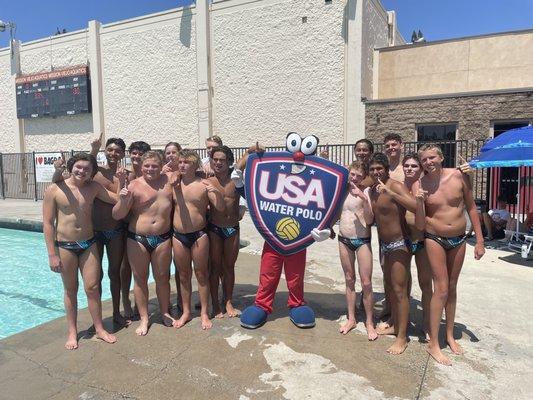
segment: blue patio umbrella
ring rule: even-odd
[[[531,125],[525,127],[513,129],[505,132],[484,144],[480,150],[480,154],[469,162],[470,166],[474,168],[509,167],[533,166],[533,126]],[[520,193],[517,193],[517,219],[516,230],[517,236],[519,231],[518,216],[520,209]],[[520,168],[518,168],[518,191],[520,192]]]

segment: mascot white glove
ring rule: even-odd
[[[242,171],[238,169],[234,169],[231,174],[231,179],[234,183],[236,188],[242,188],[244,185],[243,175],[243,171]]]
[[[327,228],[327,229],[320,230],[316,228],[315,228],[311,230],[311,235],[313,239],[317,242],[320,242],[330,238],[331,234],[331,229]]]

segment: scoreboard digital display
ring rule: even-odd
[[[74,115],[78,114],[91,112],[90,95],[90,82],[87,66],[78,66],[64,69],[28,75],[23,75],[16,78],[16,90],[17,118],[21,119],[54,116]]]

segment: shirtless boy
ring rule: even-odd
[[[361,282],[366,319],[365,324],[369,340],[375,340],[378,336],[375,330],[373,322],[372,262],[371,239],[371,227],[374,218],[367,190],[362,184],[368,173],[368,165],[361,161],[354,161],[349,167],[349,185],[348,194],[343,204],[339,224],[339,253],[342,267],[344,272],[346,287],[346,296],[348,312],[348,320],[340,329],[341,334],[346,334],[356,326],[356,301],[355,282],[356,278],[354,264],[357,257]]]
[[[391,133],[386,135],[383,142],[384,149],[389,161],[390,168],[389,169],[389,176],[393,179],[400,182],[404,183],[404,174],[403,169],[401,163],[401,158],[403,147],[403,141],[401,136],[395,133]]]
[[[214,176],[214,170],[212,162],[212,159],[210,155],[213,148],[222,146],[223,144],[222,139],[216,135],[212,135],[205,140],[205,143],[207,152],[207,156],[201,160],[201,168],[205,174],[205,177],[210,177]]]
[[[374,153],[370,161],[369,169],[370,175],[374,180],[374,185],[370,191],[370,197],[380,242],[380,249],[383,260],[384,282],[391,285],[390,292],[392,312],[394,319],[394,332],[396,336],[395,342],[386,350],[391,354],[401,354],[407,348],[407,329],[409,314],[409,303],[407,290],[410,272],[409,270],[411,257],[410,245],[405,217],[406,208],[416,211],[416,201],[403,184],[390,178],[388,171],[389,166],[387,157],[382,153]],[[378,328],[377,333],[385,334]]]
[[[208,180],[203,180],[196,176],[196,171],[199,167],[200,159],[197,153],[192,150],[181,150],[178,160],[178,172],[172,177],[174,188],[173,192],[174,210],[173,226],[174,232],[172,241],[174,256],[174,262],[178,269],[183,309],[183,313],[179,320],[175,321],[174,327],[179,328],[186,324],[191,318],[191,279],[192,275],[191,262],[194,262],[194,269],[197,280],[201,307],[200,315],[202,329],[206,330],[212,327],[208,312],[209,294],[209,273],[208,269],[209,241],[206,228],[206,216],[209,204],[220,213],[224,212],[224,200],[221,193]]]
[[[418,152],[424,171],[424,175],[420,181],[421,188],[428,193],[425,202],[425,244],[428,254],[432,254],[430,261],[433,277],[434,291],[430,305],[430,339],[427,349],[428,353],[438,362],[445,365],[451,365],[450,359],[441,352],[438,339],[439,328],[443,309],[446,313],[446,340],[453,354],[463,354],[463,350],[453,337],[453,333],[457,295],[457,283],[464,259],[466,246],[465,241],[465,233],[466,221],[463,213],[466,208],[473,225],[476,237],[476,243],[474,249],[474,257],[479,260],[485,252],[483,238],[478,215],[474,201],[469,177],[457,169],[443,168],[442,164],[444,159],[440,148],[435,145],[423,145]]]
[[[149,151],[142,156],[141,171],[142,175],[120,191],[120,199],[113,209],[113,217],[118,220],[125,218],[131,210],[127,235],[127,251],[134,277],[134,289],[135,299],[140,315],[140,324],[136,331],[138,335],[143,336],[147,334],[149,325],[148,306],[148,287],[147,283],[150,263],[156,285],[156,291],[163,322],[166,326],[172,326],[173,320],[169,313],[170,288],[171,236],[172,190],[167,175],[161,174],[162,166],[162,158],[159,152]]]
[[[401,163],[401,156],[403,148],[403,142],[401,136],[395,133],[391,133],[386,135],[383,142],[384,151],[387,156],[389,163],[389,176],[395,180],[403,183],[404,181],[403,169]],[[390,282],[384,282],[385,292],[385,297],[383,305],[384,307],[380,315],[380,319],[383,319],[391,315],[390,296],[389,290],[390,286]],[[382,330],[392,326],[392,320],[391,318],[387,321],[378,325]]]
[[[426,339],[429,339],[429,314],[430,302],[432,294],[432,276],[428,256],[424,243],[424,228],[425,224],[424,219],[417,214],[407,211],[406,214],[406,220],[409,231],[409,238],[411,242],[411,252],[415,259],[419,284],[422,294],[423,324],[423,328]],[[417,199],[417,206],[422,194],[415,192],[413,187],[415,183],[419,181],[423,171],[420,161],[416,153],[408,153],[403,158],[402,163],[405,179],[404,183],[407,188]]]
[[[49,264],[52,271],[61,273],[64,287],[64,300],[67,317],[68,334],[65,347],[70,350],[76,349],[78,345],[77,336],[77,311],[78,267],[81,273],[88,302],[89,311],[92,318],[96,333],[96,337],[108,343],[116,343],[116,337],[105,330],[102,322],[100,292],[99,288],[101,268],[99,261],[99,256],[91,219],[94,200],[97,198],[107,203],[114,204],[117,200],[116,194],[111,193],[98,183],[92,181],[92,177],[96,174],[98,165],[95,158],[88,154],[79,153],[71,157],[67,163],[67,169],[71,176],[65,180],[50,186],[45,193],[43,203],[43,230],[49,258]]]
[[[219,146],[212,149],[210,155],[215,175],[207,180],[223,195],[225,205],[223,213],[215,208],[210,209],[209,222],[207,228],[209,232],[211,264],[210,284],[211,288],[211,297],[213,308],[213,313],[216,318],[222,318],[223,314],[218,299],[218,289],[220,276],[224,285],[225,303],[226,311],[229,317],[234,317],[239,314],[232,304],[232,300],[235,277],[234,271],[239,249],[239,201],[240,197],[230,176],[230,167],[234,161],[234,156],[231,150],[226,146]]]
[[[121,271],[122,299],[124,312],[126,319],[131,319],[138,316],[137,312],[133,310],[131,306],[130,295],[131,280],[132,276],[131,266],[128,259],[127,250],[127,246],[125,246],[122,266]],[[151,149],[149,144],[143,141],[137,141],[131,143],[128,149],[129,154],[132,165],[132,169],[128,175],[128,181],[130,182],[142,176],[141,168],[142,162],[142,156]]]
[[[112,214],[112,205],[106,203],[96,199],[93,208],[93,226],[100,256],[100,264],[102,259],[104,247],[106,248],[108,263],[108,274],[110,281],[110,285],[113,307],[113,320],[120,325],[126,325],[130,322],[120,314],[121,274],[121,268],[125,245],[124,222],[113,219]],[[97,182],[113,193],[118,193],[121,188],[119,184],[119,179],[115,176],[117,172],[122,175],[124,173],[122,168],[120,168],[120,162],[124,158],[126,145],[123,140],[119,138],[111,138],[106,141],[104,153],[107,161],[107,165],[98,167],[98,171],[93,180]],[[92,144],[93,149],[90,154],[95,155],[100,147],[100,140],[96,140]],[[123,179],[127,178],[124,174]]]
[[[374,152],[374,148],[373,144],[370,140],[366,139],[360,139],[355,143],[353,151],[354,153],[355,159],[364,163],[368,164],[369,161]],[[373,181],[370,176],[366,176],[364,180],[360,183],[365,187],[369,187],[373,185]]]

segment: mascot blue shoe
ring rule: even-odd
[[[297,307],[291,308],[289,312],[290,319],[297,327],[302,328],[311,328],[315,326],[315,316],[314,312],[310,307],[306,305],[302,305]]]
[[[240,323],[242,327],[250,329],[255,329],[260,327],[266,322],[268,314],[261,308],[255,305],[253,305],[246,308],[242,313],[240,319]]]

